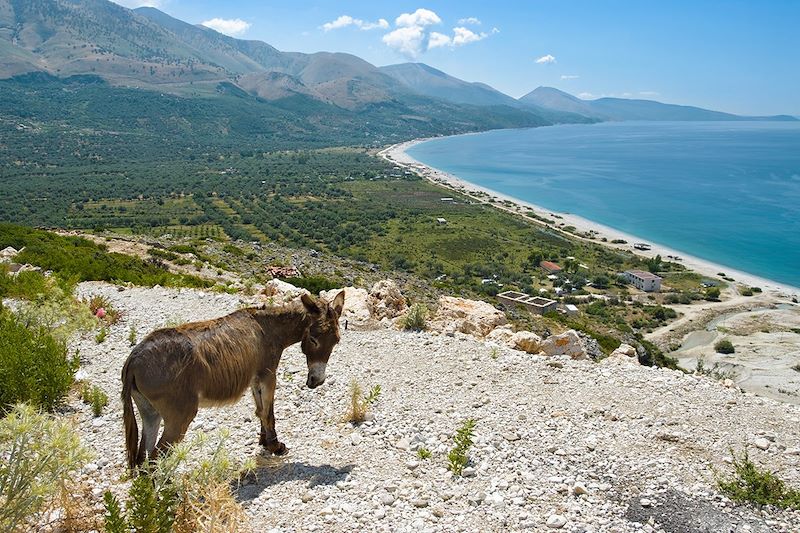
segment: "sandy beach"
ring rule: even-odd
[[[470,183],[454,175],[421,163],[409,155],[406,151],[413,146],[432,139],[417,139],[393,145],[380,151],[378,155],[398,165],[415,171],[432,182],[470,196],[474,199],[522,216],[536,222],[543,223],[525,215],[531,209],[539,216],[553,218],[553,223],[547,226],[557,229],[573,226],[576,230],[571,235],[589,234],[594,237],[593,241],[600,243],[604,236],[608,241],[601,244],[611,247],[631,251],[644,257],[654,257],[659,254],[664,259],[680,263],[688,269],[713,278],[719,277],[718,273],[722,272],[739,284],[761,288],[775,297],[781,299],[800,298],[800,288],[784,284],[687,254],[669,247],[649,241],[573,214],[555,211]],[[650,246],[650,250],[639,250],[634,248],[633,243],[645,243]],[[628,244],[614,244],[612,240],[625,240]]]

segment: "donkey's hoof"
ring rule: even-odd
[[[278,442],[276,447],[274,448],[276,449],[271,450],[274,455],[278,456],[282,456],[288,454],[288,450],[284,443],[280,442]]]

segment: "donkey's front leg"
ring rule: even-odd
[[[285,445],[278,440],[277,434],[275,428],[275,422],[273,406],[276,383],[276,377],[274,372],[269,372],[254,385],[253,393],[256,404],[256,413],[259,417],[261,421],[261,432],[259,442],[266,450],[276,455],[283,455],[287,453],[287,449]]]

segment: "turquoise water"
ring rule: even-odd
[[[552,210],[572,213],[645,239],[710,261],[800,288],[800,123],[762,122],[627,122],[586,125],[568,125],[519,130],[499,130],[480,134],[436,139],[412,147],[408,152],[413,158],[470,182]]]

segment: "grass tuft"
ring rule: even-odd
[[[369,407],[377,401],[381,393],[381,389],[380,385],[376,385],[370,389],[369,393],[365,395],[360,385],[357,380],[353,379],[350,386],[350,403],[346,417],[346,421],[356,424],[363,422],[366,418]]]

